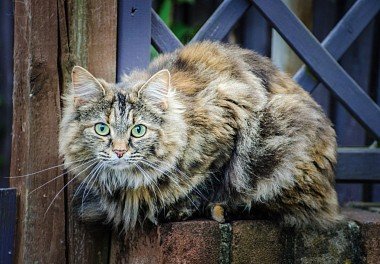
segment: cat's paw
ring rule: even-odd
[[[209,206],[212,219],[220,223],[225,223],[226,219],[226,212],[225,207],[224,205],[219,203],[214,203],[216,204],[210,204]]]

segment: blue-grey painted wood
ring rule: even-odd
[[[314,0],[313,5],[313,26],[312,31],[315,37],[321,42],[325,39],[339,21],[342,15],[341,12],[343,11],[341,7],[342,2],[321,0]],[[337,183],[336,188],[338,195],[339,203],[342,205],[351,201],[361,201],[363,194],[363,185],[359,183]],[[312,96],[321,106],[328,117],[334,117],[333,101],[327,88],[322,83],[313,91]],[[312,75],[307,74],[303,75],[311,79],[310,86],[313,87],[314,85],[319,83],[319,81],[313,78]]]
[[[363,195],[364,191],[363,188],[363,184],[358,181],[346,181],[340,182],[342,181],[337,181],[335,188],[337,193],[339,204],[342,206],[350,202],[357,201],[362,201],[363,199]]]
[[[342,58],[340,63],[345,70],[360,86],[367,94],[369,94],[371,83],[371,70],[374,60],[373,48],[372,47],[374,39],[374,21],[366,27],[366,28],[344,55]],[[359,123],[354,120],[344,108],[337,102],[334,112],[334,116],[333,118],[339,146],[366,146],[366,131],[361,127]]]
[[[11,148],[12,113],[13,76],[13,16],[14,18],[13,4],[13,0],[1,0],[0,3],[0,74],[0,107],[1,117],[0,128],[3,132],[0,138],[0,157],[1,161],[0,168],[0,188],[4,188],[9,187],[9,183],[8,179],[4,177],[9,175]]]
[[[321,42],[325,39],[337,23],[340,17],[340,7],[337,1],[314,0],[313,5],[313,23],[312,32],[315,37]],[[312,96],[322,107],[326,114],[326,115],[330,116],[331,97],[329,92],[325,86],[321,85],[320,87],[313,92]],[[313,83],[318,80],[311,78]],[[308,77],[312,77],[311,76],[307,74]]]
[[[375,43],[374,48],[377,48],[377,65],[374,66],[378,68],[373,71],[374,77],[375,75],[374,82],[374,91],[375,99],[378,105],[380,105],[380,53],[378,49],[380,45],[380,41],[379,37]],[[380,184],[376,184],[373,186],[372,197],[374,202],[380,202]],[[376,27],[375,30],[375,35],[379,36],[380,34],[380,27]],[[377,146],[380,147],[380,142],[377,142]],[[378,23],[380,23],[380,18],[378,18]]]
[[[152,25],[151,32],[151,38],[153,46],[155,47],[158,52],[162,53],[166,53],[171,52],[183,46],[183,45],[167,26],[153,9],[151,11],[151,21]]]
[[[5,189],[0,189],[0,264],[9,264],[13,263],[14,251],[15,226],[16,224],[16,189],[12,188]]]
[[[355,119],[359,121],[364,127],[376,137],[380,139],[380,109],[340,66],[334,59],[318,42],[314,37],[286,6],[282,1],[272,0],[251,0],[273,25],[277,31],[294,50],[313,71],[318,78],[329,88],[344,106],[348,109]]]
[[[323,45],[335,59],[340,59],[349,47],[380,10],[380,0],[358,0],[329,34],[322,43],[322,47]],[[317,87],[320,82],[311,75],[309,71],[308,72],[304,66],[294,75],[294,78],[306,91],[311,92]]]
[[[363,182],[367,181],[380,182],[380,172],[379,168],[380,164],[380,148],[338,148],[338,163],[336,169],[336,180],[340,182],[346,181],[357,182]]]
[[[253,50],[264,56],[270,57],[271,53],[271,48],[272,30],[269,24],[266,20],[257,9],[255,6],[251,6],[248,12],[246,12],[243,18],[242,25],[242,39],[241,43],[243,47]]]
[[[118,15],[117,50],[117,81],[120,81],[122,74],[128,73],[137,68],[143,69],[149,64],[150,58],[151,28],[151,1],[131,0],[127,1],[123,0],[118,0]]]
[[[248,8],[250,7],[251,3],[246,0],[224,0],[210,18],[206,22],[193,38],[190,42],[195,42],[205,40],[222,40],[229,33],[232,28]]]

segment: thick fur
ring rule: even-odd
[[[84,192],[78,205],[83,207],[79,215],[86,220],[92,220],[105,215],[108,221],[130,230],[147,219],[154,223],[163,220],[179,220],[203,214],[213,204],[223,205],[225,211],[236,216],[244,212],[255,215],[256,208],[288,225],[296,226],[315,225],[326,227],[340,220],[334,182],[333,168],[336,161],[336,145],[335,134],[330,122],[313,99],[285,74],[278,71],[269,60],[247,50],[232,46],[209,42],[203,42],[185,46],[173,53],[160,56],[144,71],[137,71],[125,77],[121,83],[110,84],[82,73],[73,72],[73,85],[65,96],[65,107],[60,132],[60,152],[63,156],[68,169],[72,169],[81,181]],[[124,162],[128,165],[121,165],[112,157],[112,149],[121,144],[128,149]],[[93,127],[98,122],[107,123],[111,129],[110,135],[103,137],[96,134]],[[137,124],[145,124],[148,132],[141,138],[131,137],[131,128]],[[85,160],[86,164],[78,166],[77,160]],[[94,199],[85,199],[87,191]]]

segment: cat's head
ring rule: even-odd
[[[76,66],[72,72],[72,84],[64,97],[65,104],[60,129],[60,153],[64,158],[67,169],[72,170],[75,176],[93,186],[112,192],[121,188],[135,188],[156,184],[157,179],[167,171],[174,167],[180,152],[186,143],[186,125],[182,117],[184,107],[180,104],[175,92],[170,83],[170,73],[166,70],[161,70],[152,76],[143,72],[137,72],[127,77],[123,82],[116,84],[111,84],[96,78],[83,68]]]

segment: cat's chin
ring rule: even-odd
[[[119,160],[116,160],[106,164],[107,166],[108,167],[114,170],[123,171],[131,169],[133,166],[130,162],[127,161],[122,159],[117,159]]]

